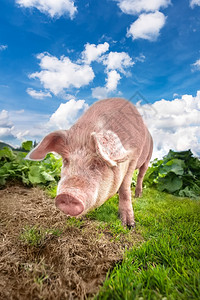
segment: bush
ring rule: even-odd
[[[200,196],[200,160],[197,158],[195,158],[190,150],[187,151],[177,152],[170,150],[168,154],[164,158],[160,160],[156,159],[153,161],[152,166],[148,169],[144,179],[145,185],[155,187],[160,191],[165,191],[178,196],[195,198]]]
[[[48,154],[43,161],[33,161],[25,160],[27,153],[20,151],[16,152],[5,146],[0,152],[0,186],[5,185],[7,181],[18,180],[22,182],[26,185],[33,185],[40,184],[47,185],[51,183],[56,184],[60,178],[60,175],[62,163],[62,159],[56,157],[52,154]],[[31,144],[27,142],[22,145],[27,149]]]

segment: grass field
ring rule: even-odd
[[[141,233],[146,241],[140,245],[135,247],[127,252],[122,263],[116,266],[108,276],[96,299],[196,299],[200,299],[200,202],[197,200],[191,200],[187,198],[181,198],[177,197],[150,189],[146,189],[142,198],[136,200],[134,206],[136,221],[136,231]],[[96,213],[96,218],[101,219],[101,212],[106,209],[102,207]],[[105,204],[109,211],[109,203]]]
[[[200,299],[200,201],[177,197],[149,188],[144,189],[143,197],[133,200],[136,222],[136,230],[131,230],[122,226],[118,216],[118,195],[116,195],[99,208],[90,212],[83,219],[67,218],[55,208],[53,199],[46,197],[44,193],[38,189],[11,186],[0,191],[1,210],[0,215],[0,234],[3,242],[0,246],[0,299],[59,299],[139,299],[161,299],[165,300],[188,299]],[[53,197],[55,193],[55,188],[48,193]]]

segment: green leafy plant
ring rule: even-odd
[[[26,141],[22,143],[22,149],[27,150],[25,151],[30,151],[33,147],[33,142],[31,141]]]
[[[190,150],[187,151],[177,152],[170,150],[168,154],[161,160],[155,159],[150,167],[146,173],[144,181],[147,186],[152,186],[156,187],[159,191],[165,191],[174,194],[178,196],[195,198],[200,196],[200,160],[197,158],[195,158]]]
[[[62,163],[62,159],[57,157],[52,154],[48,154],[44,160],[39,162],[33,161],[25,160],[27,153],[19,151],[14,151],[7,147],[4,147],[0,152],[0,186],[5,185],[7,181],[17,180],[22,182],[26,185],[36,185],[40,184],[45,185],[53,185],[57,184],[57,183],[60,178],[60,174]],[[23,143],[22,146],[25,150],[31,149],[33,143],[28,141]]]
[[[145,181],[146,186],[154,186],[159,190],[168,192],[178,196],[191,197],[195,198],[200,196],[200,159],[193,157],[191,150],[180,152],[175,152],[171,150],[161,161],[157,159],[153,161],[152,165],[148,170],[145,176]],[[14,151],[7,147],[0,150],[0,186],[5,185],[7,181],[20,180],[26,185],[44,185],[53,187],[52,191],[52,195],[55,194],[55,187],[60,177],[62,163],[62,159],[57,157],[52,154],[48,154],[44,160],[39,162],[25,160],[27,153],[20,151]],[[31,149],[33,145],[32,141],[28,141],[23,143],[21,148],[27,151]],[[135,185],[136,179],[136,172],[133,177],[133,185]]]

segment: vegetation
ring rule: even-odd
[[[20,181],[27,186],[39,184],[46,185],[46,186],[50,184],[55,186],[60,177],[60,172],[62,164],[62,159],[58,158],[52,154],[48,154],[44,160],[40,162],[38,161],[33,161],[25,160],[27,153],[23,151],[24,152],[15,152],[9,148],[5,147],[0,152],[0,186],[5,185],[7,181],[11,181],[16,180]],[[32,143],[27,142],[21,145],[26,149],[23,150],[30,150]]]
[[[62,232],[62,230],[58,229],[48,229],[40,228],[36,226],[26,226],[23,231],[21,235],[20,234],[20,239],[24,244],[32,246],[41,247],[49,237],[54,236],[60,236]]]
[[[126,252],[123,260],[119,263],[107,274],[107,278],[95,299],[168,299],[199,299],[200,295],[200,202],[196,200],[200,195],[200,161],[192,155],[191,151],[177,152],[170,151],[162,160],[155,160],[145,176],[145,187],[143,197],[134,202],[134,208],[136,223],[135,233],[142,235],[143,240],[138,237],[138,243]],[[61,160],[50,154],[41,162],[35,162],[24,160],[26,153],[13,151],[9,148],[3,148],[0,152],[0,185],[5,185],[8,180],[20,180],[26,185],[45,185],[48,189],[48,193],[53,197],[56,192],[56,184],[60,177]],[[106,234],[115,241],[123,242],[124,250],[131,239],[137,239],[137,234],[133,235],[133,231],[122,226],[118,217],[118,195],[115,195],[99,208],[88,213],[84,219],[70,218],[66,220],[66,228],[75,227],[83,233],[88,220],[94,223],[98,232]],[[19,238],[22,243],[32,247],[40,248],[48,242],[52,236],[62,236],[62,231],[55,229],[45,229],[35,225],[24,228]],[[38,277],[38,282],[45,283],[45,277]],[[23,144],[25,150],[32,145]]]
[[[157,188],[160,191],[164,191],[178,196],[195,198],[200,196],[200,159],[193,157],[192,151],[175,152],[171,150],[162,160],[155,159],[149,168],[145,176],[144,182],[146,186]],[[21,147],[22,151],[17,152],[8,147],[5,147],[0,150],[0,186],[5,185],[7,181],[16,179],[21,181],[26,185],[30,185],[41,184],[46,186],[50,185],[54,187],[60,178],[60,173],[62,162],[61,158],[57,157],[52,154],[48,154],[44,160],[39,162],[25,160],[27,153],[36,143],[33,145],[31,141],[23,142]],[[136,177],[136,173],[133,179],[133,185],[135,185]]]
[[[12,149],[14,149],[12,146],[6,143],[2,142],[0,142],[0,149],[3,149],[4,147],[8,147]]]
[[[144,196],[136,201],[134,207],[136,222],[136,231],[141,233],[146,241],[142,244],[134,247],[126,253],[123,262],[115,267],[113,271],[109,273],[100,292],[95,299],[189,299],[199,299],[200,293],[200,254],[199,250],[200,238],[200,202],[186,198],[182,198],[171,195],[148,188],[144,192]]]
[[[191,197],[195,198],[200,196],[200,159],[193,157],[192,153],[189,149],[188,151],[176,152],[170,150],[168,154],[161,160],[154,160],[151,167],[148,170],[145,176],[145,183],[149,186],[155,187],[160,191],[166,191],[175,195],[183,197]]]

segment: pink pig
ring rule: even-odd
[[[57,194],[55,201],[56,206],[67,215],[78,217],[101,205],[118,191],[119,193],[119,210],[122,223],[129,226],[134,226],[134,216],[131,198],[131,191],[130,187],[134,170],[139,169],[135,193],[135,197],[141,196],[142,192],[142,182],[152,154],[153,144],[151,136],[140,115],[135,106],[128,101],[120,98],[111,98],[96,102],[89,108],[69,130],[61,130],[50,133],[43,139],[37,147],[30,152],[27,158],[31,160],[43,160],[48,152],[56,152],[62,156],[63,164],[61,174],[61,179],[58,185]]]

